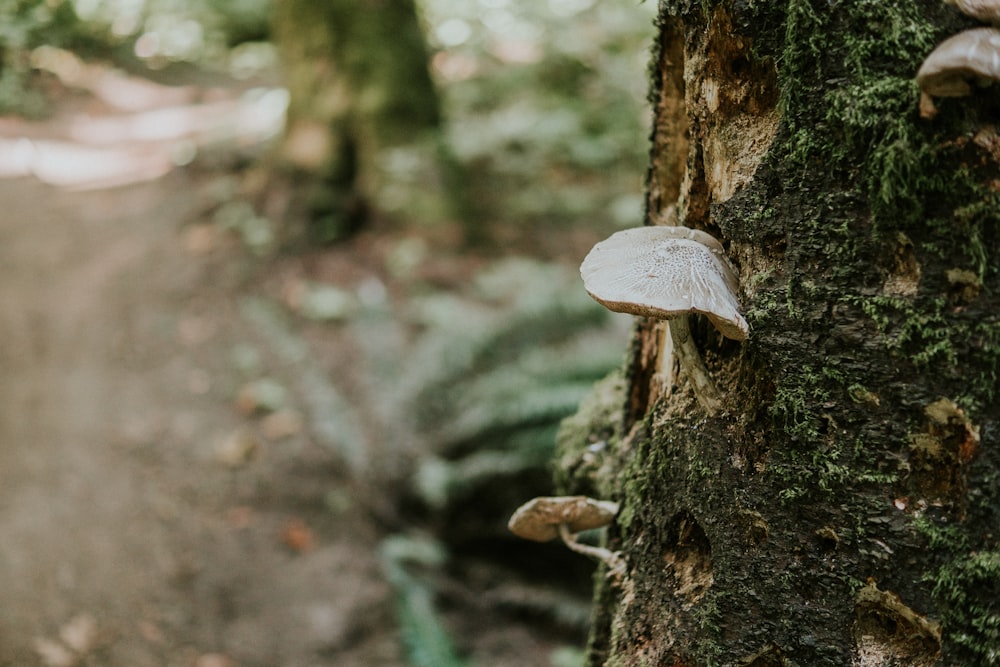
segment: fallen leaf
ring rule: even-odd
[[[262,378],[243,385],[238,392],[235,403],[237,409],[241,414],[250,415],[260,412],[274,412],[285,407],[288,397],[288,392],[282,385],[275,381],[267,378]]]
[[[300,553],[308,551],[314,548],[316,539],[314,533],[306,524],[303,520],[296,518],[292,518],[286,522],[282,530],[282,540],[284,544],[294,551]]]
[[[303,427],[303,419],[300,413],[291,409],[283,409],[272,413],[262,418],[260,424],[263,435],[266,439],[274,441],[293,436],[301,432]]]
[[[252,508],[245,505],[241,505],[229,509],[226,513],[226,520],[228,525],[236,529],[243,529],[248,527],[252,524],[254,517],[254,513]]]
[[[194,667],[237,667],[236,661],[225,654],[217,653],[209,653],[199,656],[194,663]]]
[[[141,620],[137,623],[140,634],[148,642],[156,644],[163,644],[165,641],[165,637],[160,627],[151,621],[145,620]]]
[[[235,430],[218,442],[215,448],[215,457],[218,462],[230,467],[237,467],[248,463],[258,452],[260,444],[255,435],[245,429],[240,428]]]
[[[210,223],[192,224],[184,230],[183,240],[185,248],[188,252],[194,255],[205,255],[217,249],[221,244],[221,233],[217,226]]]
[[[78,661],[78,657],[68,648],[56,641],[46,638],[39,637],[34,639],[34,650],[38,655],[45,667],[74,667]]]
[[[95,618],[88,613],[82,613],[75,616],[60,629],[59,636],[65,644],[79,654],[85,654],[91,651],[97,643],[98,635],[98,626]]]

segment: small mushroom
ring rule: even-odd
[[[711,415],[722,405],[719,394],[691,337],[688,315],[696,312],[707,316],[723,336],[737,340],[746,340],[749,328],[739,311],[737,275],[726,258],[722,245],[706,232],[679,226],[647,226],[620,231],[595,246],[582,262],[581,272],[586,290],[593,298],[612,311],[668,320],[675,351],[693,383],[698,400]]]
[[[624,562],[619,553],[603,548],[580,543],[575,536],[579,532],[606,526],[612,522],[619,509],[618,503],[597,500],[584,496],[537,497],[519,507],[509,519],[508,528],[517,536],[534,541],[545,542],[560,537],[569,549],[602,561],[608,566],[610,574],[618,579],[624,572]]]
[[[933,97],[958,97],[970,95],[972,91],[972,83],[983,85],[1000,80],[1000,28],[982,27],[964,31],[947,39],[937,46],[920,67],[916,79],[921,90],[920,113],[923,118],[933,118],[937,112]]]
[[[1000,24],[1000,1],[996,0],[945,0],[946,3],[953,5],[965,14],[981,21],[994,24]]]

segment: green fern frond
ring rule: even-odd
[[[433,337],[425,349],[415,351],[405,374],[421,379],[421,385],[413,397],[414,403],[423,405],[421,411],[432,423],[438,421],[453,400],[451,395],[469,379],[506,364],[514,363],[520,355],[570,339],[582,331],[593,329],[606,323],[606,313],[593,303],[574,304],[554,303],[548,309],[509,313],[499,312],[489,321],[473,327],[457,322],[449,332],[428,332],[427,336]]]
[[[395,535],[385,539],[380,548],[382,567],[397,596],[397,616],[408,663],[414,667],[465,667],[465,662],[459,658],[451,640],[438,615],[431,586],[411,571],[417,566],[437,568],[443,565],[445,557],[440,545],[430,540],[400,535]]]
[[[501,401],[474,403],[431,434],[439,450],[447,452],[460,448],[464,445],[475,445],[477,441],[494,440],[508,436],[517,430],[541,425],[558,423],[562,418],[574,412],[579,402],[591,387],[590,381],[571,384],[526,386],[522,391]]]
[[[544,484],[555,449],[555,435],[562,419],[574,413],[595,382],[622,363],[626,346],[628,318],[612,318],[585,293],[574,268],[516,258],[497,263],[474,278],[465,294],[432,295],[413,302],[411,315],[422,331],[381,391],[389,404],[403,408],[392,420],[397,449],[417,454],[413,490],[432,508],[440,510],[494,488],[500,479],[513,483],[515,498]],[[520,489],[520,479],[530,488]]]

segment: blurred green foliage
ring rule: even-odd
[[[436,51],[431,63],[444,99],[450,142],[459,160],[469,169],[471,195],[501,225],[512,216],[523,226],[545,230],[566,222],[606,228],[639,224],[642,212],[641,191],[648,151],[649,115],[645,102],[648,46],[652,38],[655,3],[613,3],[579,0],[423,0],[429,42]]]
[[[275,64],[269,48],[254,48],[268,37],[270,0],[0,0],[0,113],[12,113],[32,117],[43,115],[48,109],[32,63],[32,50],[43,45],[64,48],[83,56],[111,58],[122,63],[139,58],[144,65],[155,68],[179,61],[196,63],[201,67],[217,68],[220,64],[237,75],[243,68],[257,71],[261,67]]]
[[[39,116],[47,109],[44,97],[32,81],[33,71],[30,52],[36,47],[45,44],[69,48],[79,51],[89,49],[94,41],[87,27],[78,18],[71,3],[67,0],[61,1],[29,0],[0,0],[0,113],[14,113],[30,117]]]
[[[575,272],[559,265],[523,258],[511,258],[497,262],[480,272],[464,294],[438,294],[414,301],[414,317],[425,322],[425,329],[396,382],[397,403],[409,414],[407,439],[420,438],[424,455],[415,467],[414,488],[419,498],[449,525],[449,541],[507,538],[505,524],[511,510],[532,496],[552,492],[550,464],[554,451],[555,435],[562,419],[573,413],[594,382],[623,362],[625,337],[624,320],[609,321],[608,313],[586,295]]]
[[[397,617],[408,664],[414,667],[462,667],[466,664],[458,657],[451,640],[440,619],[435,607],[434,592],[430,585],[414,572],[419,566],[437,568],[442,566],[446,558],[439,544],[425,538],[400,535],[394,535],[384,540],[380,548],[380,559],[383,571],[396,594],[397,602]]]
[[[442,583],[452,576],[464,582],[457,587],[497,601],[489,611],[501,623],[531,621],[549,640],[579,642],[588,622],[592,564],[558,544],[539,544],[514,537],[506,527],[512,511],[532,497],[553,494],[552,465],[559,423],[573,414],[596,380],[623,364],[629,319],[613,317],[584,293],[575,267],[520,256],[501,259],[485,265],[461,289],[415,291],[401,317],[420,332],[385,364],[385,342],[364,332],[388,328],[381,321],[358,322],[373,374],[372,385],[381,403],[394,407],[389,423],[389,459],[410,459],[397,502],[410,531],[422,531],[420,545],[435,544],[438,560],[422,559],[420,569],[408,564],[405,577],[393,577],[410,665],[454,664],[447,631],[455,625],[434,618],[457,601]],[[552,664],[579,664],[579,654],[566,647],[552,657]],[[487,580],[468,581],[465,567],[482,568],[487,561],[492,573]],[[399,544],[409,543],[405,534],[389,538]],[[488,664],[469,657],[468,664]]]
[[[266,40],[268,36],[270,0],[73,0],[76,11],[82,20],[103,28],[112,41],[133,45],[137,55],[159,65],[166,61],[191,61],[206,66],[228,62],[229,50],[243,43]]]
[[[640,222],[649,125],[645,99],[647,51],[653,30],[654,2],[599,3],[593,0],[423,0],[420,4],[432,56],[431,65],[447,117],[447,141],[466,176],[467,198],[474,202],[482,224],[501,229],[511,227],[543,234],[554,226],[585,223],[607,230]],[[158,69],[180,62],[241,77],[274,69],[277,60],[269,39],[270,0],[1,0],[0,5],[0,111],[35,116],[45,112],[45,99],[33,82],[31,50],[43,44],[113,59],[120,64]]]

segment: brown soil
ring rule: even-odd
[[[234,345],[257,345],[236,309],[242,279],[231,263],[187,251],[182,226],[195,213],[197,184],[185,174],[174,174],[151,183],[110,191],[70,193],[24,179],[0,183],[0,198],[5,207],[0,248],[0,338],[4,380],[0,385],[0,533],[4,536],[0,559],[0,665],[57,664],[58,645],[72,644],[73,627],[96,628],[78,639],[78,663],[99,665],[189,665],[218,652],[242,665],[399,664],[389,591],[373,556],[377,535],[366,509],[351,502],[350,486],[333,452],[311,441],[307,430],[268,442],[260,433],[260,421],[234,410],[233,395],[244,379],[231,361]],[[224,442],[242,427],[259,440],[256,453],[246,461],[227,459]]]

